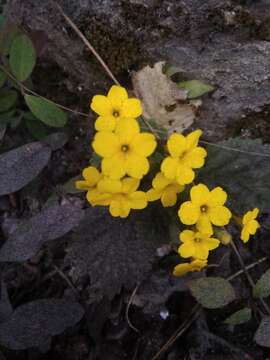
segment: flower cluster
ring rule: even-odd
[[[178,217],[184,228],[179,235],[180,245],[177,251],[182,258],[191,260],[178,264],[174,269],[174,276],[181,276],[189,272],[200,271],[207,266],[209,253],[221,245],[227,245],[232,241],[230,233],[225,228],[229,223],[231,219],[236,219],[241,228],[240,238],[245,242],[249,241],[250,235],[254,235],[259,227],[259,223],[256,219],[260,210],[256,208],[246,213],[241,220],[226,207],[227,193],[220,187],[209,189],[204,183],[194,184],[196,174],[195,170],[204,166],[207,153],[205,149],[198,144],[203,131],[196,130],[186,135],[174,133],[168,138],[166,146],[167,154],[161,162],[159,171],[152,180],[152,188],[145,192],[138,190],[142,179],[150,170],[149,158],[154,152],[157,146],[157,141],[152,133],[142,132],[137,118],[142,114],[142,107],[139,99],[129,98],[127,92],[123,87],[113,85],[106,96],[102,95],[93,96],[90,108],[98,114],[95,124],[96,133],[92,143],[93,150],[99,157],[101,161],[101,169],[91,166],[84,169],[82,174],[83,180],[77,181],[76,187],[87,192],[86,197],[91,206],[108,206],[111,215],[115,217],[127,217],[132,209],[144,209],[149,202],[160,200],[163,207],[174,207],[177,203],[179,194],[184,192],[189,195],[189,201],[180,202],[178,210]]]
[[[77,181],[76,185],[78,189],[87,190],[86,198],[92,206],[109,206],[110,214],[115,217],[127,217],[132,209],[142,209],[146,207],[148,202],[146,193],[142,191],[138,191],[141,179],[149,172],[150,167],[148,158],[154,151],[157,145],[154,135],[150,133],[140,131],[140,127],[136,118],[142,114],[142,109],[140,101],[135,98],[128,98],[128,94],[123,87],[114,85],[111,88],[107,96],[99,95],[94,96],[91,103],[91,109],[95,111],[99,116],[95,123],[96,132],[92,145],[95,152],[101,159],[101,171],[92,166],[88,167],[82,171],[84,180]]]

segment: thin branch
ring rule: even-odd
[[[264,257],[255,262],[247,266],[246,265],[246,270],[249,270],[258,265],[262,263],[268,259],[267,257]],[[234,279],[244,273],[244,270],[242,269],[240,270],[229,277],[228,276],[227,280],[230,281]]]
[[[114,82],[115,84],[120,85],[120,84],[113,74],[112,72],[104,61],[94,48],[82,33],[74,23],[65,13],[59,4],[57,4],[54,0],[50,0],[53,4],[58,10],[66,21],[72,28],[81,39],[87,47],[92,53],[96,58],[107,73]]]
[[[157,360],[164,352],[168,350],[168,349],[191,325],[196,319],[202,311],[202,307],[198,304],[196,305],[195,305],[187,319],[184,322],[176,331],[170,338],[162,347],[151,360]]]
[[[232,239],[230,244],[236,255],[241,266],[242,266],[243,272],[244,272],[251,287],[252,289],[255,285],[255,284],[246,267],[243,260],[241,255],[236,246],[233,240]],[[270,315],[270,308],[269,308],[267,303],[261,298],[259,298],[259,299],[265,310],[268,315]]]
[[[228,146],[217,144],[210,142],[202,140],[200,140],[200,143],[208,145],[225,150],[232,151],[245,154],[256,156],[265,157],[270,157],[270,154],[264,154],[256,152],[241,150],[242,149],[233,148]]]
[[[55,270],[66,282],[76,295],[77,296],[79,297],[80,296],[78,291],[72,283],[68,278],[62,271],[62,270],[55,265],[54,264],[52,265]]]
[[[19,85],[22,95],[25,95],[24,92],[25,91],[31,94],[39,97],[47,101],[47,102],[55,104],[57,106],[62,109],[80,116],[88,117],[88,114],[77,111],[64,106],[53,101],[44,97],[33,91],[27,87],[13,76],[4,66],[0,64],[0,69],[4,72],[5,72],[7,76]]]
[[[137,285],[133,291],[128,302],[126,309],[126,320],[130,328],[136,332],[139,333],[139,331],[131,322],[129,318],[129,312],[130,306],[136,293],[138,289],[139,285]]]

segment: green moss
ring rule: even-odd
[[[124,37],[124,35],[113,32],[105,22],[100,19],[95,18],[89,23],[84,25],[84,32],[86,36],[91,42],[91,43],[101,56],[107,64],[114,74],[118,75],[126,72],[136,64],[142,55],[139,45],[131,34],[127,32]]]

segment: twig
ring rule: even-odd
[[[226,252],[222,257],[219,263],[217,264],[209,264],[206,269],[214,267],[220,267],[226,258],[227,257],[228,257],[230,253],[228,252]]]
[[[215,147],[225,150],[227,150],[241,153],[251,155],[263,157],[270,157],[270,154],[264,154],[256,152],[241,150],[242,149],[233,148],[228,146],[217,144],[210,142],[202,140],[198,141],[203,144],[209,145]]]
[[[162,347],[151,360],[157,360],[160,356],[162,354],[166,351],[167,351],[170,346],[188,329],[193,322],[199,315],[202,310],[202,307],[198,304],[196,305],[195,305],[187,319],[184,322],[176,331],[170,338]]]
[[[249,270],[265,261],[269,258],[265,257],[263,258],[262,258],[255,262],[247,266],[246,265],[246,270]],[[226,279],[230,281],[244,273],[244,270],[242,269],[240,270],[229,277]]]
[[[232,239],[230,244],[236,255],[241,266],[242,266],[243,272],[244,272],[251,287],[252,289],[255,285],[255,284],[246,267],[240,253],[239,252],[233,240]],[[261,298],[259,298],[259,299],[263,306],[267,314],[270,315],[270,309],[265,301]]]
[[[57,266],[53,264],[54,265],[52,265],[55,270],[66,282],[73,291],[78,297],[80,296],[78,291],[72,283],[68,278],[62,271],[62,270],[57,267]]]
[[[120,85],[120,84],[113,74],[112,72],[95,49],[86,38],[74,23],[65,13],[59,4],[58,4],[53,0],[51,0],[52,4],[57,8],[66,21],[72,28],[81,39],[87,47],[92,53],[96,58],[107,73],[114,82],[115,84]]]
[[[21,90],[23,96],[24,95],[25,95],[23,91],[25,91],[31,94],[39,97],[49,102],[54,104],[60,108],[61,108],[67,111],[81,116],[88,117],[88,114],[71,109],[55,102],[42,96],[39,94],[33,91],[27,87],[13,76],[4,66],[0,64],[0,69],[4,72],[5,72],[8,77],[18,84]]]
[[[139,333],[139,331],[131,322],[129,318],[129,312],[130,306],[136,293],[138,289],[139,285],[137,285],[133,291],[128,302],[126,309],[126,320],[130,328],[136,332]]]

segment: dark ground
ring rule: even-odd
[[[53,337],[50,350],[44,353],[39,348],[20,351],[2,349],[8,360],[39,360],[43,359],[88,360],[151,360],[176,330],[188,317],[195,302],[187,290],[186,282],[191,278],[175,279],[169,275],[178,259],[170,247],[165,246],[169,241],[168,217],[157,204],[141,215],[132,215],[128,221],[113,220],[102,212],[87,210],[87,222],[83,223],[70,234],[47,244],[30,260],[22,263],[5,263],[1,265],[1,275],[6,284],[13,307],[41,298],[75,297],[84,307],[85,315],[82,321],[64,333]],[[250,138],[261,138],[270,144],[269,108],[270,103],[270,1],[168,0],[63,0],[60,5],[88,38],[124,86],[130,87],[130,73],[148,64],[163,60],[181,68],[181,79],[201,79],[215,86],[216,91],[203,99],[203,105],[193,127],[203,128],[205,140],[216,141],[240,135]],[[33,0],[9,0],[7,9],[11,21],[20,24],[40,47],[39,59],[33,77],[35,91],[73,109],[87,112],[89,99],[95,94],[106,92],[111,83],[99,65],[49,1]],[[220,310],[204,310],[184,334],[159,358],[166,360],[190,359],[195,360],[268,359],[270,351],[253,343],[253,335],[258,326],[258,310],[243,275],[232,281],[239,297],[233,304]],[[77,175],[88,162],[91,152],[89,145],[93,130],[94,117],[91,113],[87,119],[72,114],[67,129],[69,140],[63,148],[54,152],[49,165],[37,180],[13,196],[0,197],[0,206],[3,241],[15,229],[19,221],[35,215],[54,193],[54,201],[69,200],[87,208],[82,196],[66,193],[60,185]],[[269,254],[269,219],[266,215],[261,217],[262,227],[258,236],[246,247],[240,248],[247,265]],[[230,331],[222,321],[245,304],[249,305],[255,313],[251,321]],[[227,256],[220,267],[207,270],[208,274],[226,277],[240,270],[235,258],[226,248]],[[28,134],[8,132],[5,141],[5,149],[28,142]],[[251,271],[253,278],[259,277],[270,265],[269,259]],[[131,328],[126,315],[127,304],[136,286],[136,292],[129,307],[128,319],[138,331]],[[225,253],[221,248],[210,260],[216,264]],[[152,234],[146,229],[149,224],[155,229]],[[157,247],[162,254],[156,257]],[[119,258],[127,260],[120,263]]]

